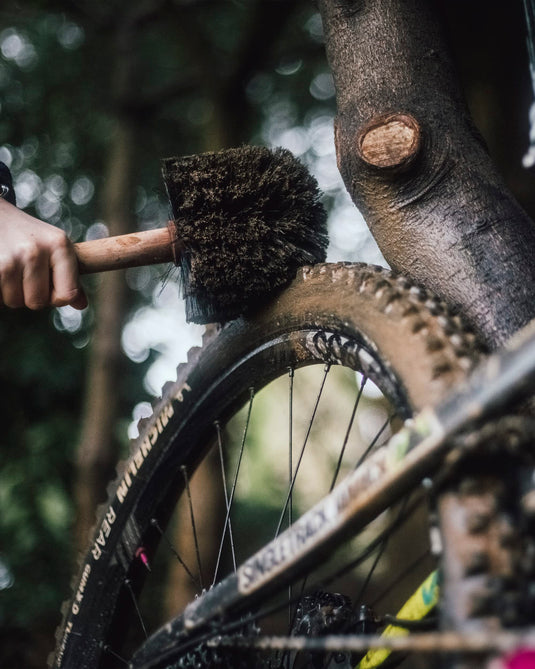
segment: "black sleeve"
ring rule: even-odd
[[[15,194],[13,186],[11,174],[9,168],[2,162],[0,162],[0,195],[5,199],[11,203],[15,205],[16,201]]]

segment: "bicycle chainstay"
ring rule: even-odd
[[[225,637],[225,643],[220,645],[221,635],[203,642],[185,652],[179,660],[167,668],[178,669],[247,669],[253,666],[257,669],[282,669],[287,663],[288,651],[282,651],[276,648],[259,650],[252,645],[248,646],[247,641],[260,639],[260,629],[255,623],[243,619],[240,626],[230,635]],[[294,612],[291,637],[320,638],[330,634],[341,633],[349,629],[363,633],[375,632],[375,625],[371,626],[371,619],[367,618],[364,626],[361,614],[356,612],[349,597],[341,594],[322,591],[301,597]],[[305,652],[307,656],[304,666],[314,669],[321,669],[329,665],[333,655],[330,651],[325,658],[323,654]],[[339,653],[336,659],[338,667],[345,659],[349,662],[349,654]]]

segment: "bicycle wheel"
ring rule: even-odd
[[[151,418],[143,420],[129,461],[122,466],[75,584],[73,597],[66,607],[52,666],[88,668],[124,666],[149,631],[179,609],[176,583],[194,582],[199,594],[265,541],[264,531],[272,519],[279,530],[327,492],[346,465],[328,443],[337,440],[345,459],[350,452],[351,467],[416,409],[439,400],[470,368],[478,350],[473,335],[435,298],[385,270],[360,264],[335,264],[303,268],[289,288],[259,313],[233,321],[208,338],[202,349],[191,350],[187,363],[178,367],[177,382],[166,384]],[[296,598],[299,588],[309,594],[310,588],[301,579],[290,593],[284,616],[294,630],[318,627],[329,632],[340,623],[340,616],[322,616],[321,625],[307,613],[307,606],[317,607],[316,594]],[[379,518],[379,539],[357,540],[341,551],[355,563],[355,553],[374,545],[381,553],[401,550],[392,529],[408,516],[404,510],[418,507],[412,501]],[[336,575],[336,592],[326,593],[330,609],[341,609],[332,601],[343,601],[347,615],[346,589],[367,590],[370,578],[347,568]],[[222,656],[204,655],[191,643],[181,660],[165,666],[217,666]],[[214,478],[210,471],[222,465],[221,490],[202,524],[193,513],[213,495]],[[178,546],[171,529],[185,516],[192,519],[191,540],[181,553]],[[207,560],[200,555],[203,536],[210,545],[216,515],[222,519],[221,539]],[[314,382],[311,376],[319,368],[318,388],[304,411],[309,417],[305,422],[297,407]],[[378,592],[391,589],[383,581],[371,596],[356,595],[350,606],[352,613],[370,599],[386,598]],[[371,435],[354,421],[358,406],[377,427]],[[259,411],[255,404],[262,388],[276,384]],[[174,582],[172,605],[164,604],[163,583]],[[423,541],[427,542],[427,519],[420,506],[414,527],[425,526]],[[245,516],[245,547],[239,545],[238,516]],[[321,441],[307,465],[301,448]],[[280,418],[284,413],[285,435],[266,416]],[[275,446],[283,441],[293,455],[282,458]],[[265,466],[271,455],[275,465],[275,477],[268,478]],[[254,458],[245,466],[247,442],[254,443]],[[400,597],[405,597],[420,577],[413,575]],[[231,557],[221,557],[220,544],[233,546]],[[282,617],[278,612],[264,623],[269,630]],[[330,391],[330,375],[338,371],[343,376]],[[203,463],[196,476],[202,494],[194,499],[195,470]],[[237,454],[229,447],[238,424]],[[270,658],[271,666],[290,661],[287,655],[282,659]],[[428,569],[433,567],[427,546],[423,549]],[[245,484],[238,483],[236,471],[246,472]],[[253,427],[252,414],[261,414],[259,427]],[[288,471],[285,483],[279,485],[281,468]],[[339,428],[338,411],[345,414],[345,425]],[[255,458],[261,475],[251,474]],[[252,503],[244,503],[245,493],[252,492]],[[285,411],[276,403],[284,395]],[[377,389],[388,401],[376,399]],[[274,496],[282,495],[275,511]],[[275,530],[270,526],[267,537],[272,538]],[[415,551],[405,548],[413,561]],[[327,582],[320,568],[320,583]],[[176,577],[176,564],[182,576]]]

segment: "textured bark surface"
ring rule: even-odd
[[[435,291],[453,306],[457,306],[490,345],[495,347],[535,315],[535,226],[507,190],[469,116],[435,15],[431,12],[429,0],[320,0],[328,56],[335,80],[338,111],[335,132],[339,169],[354,201],[363,214],[387,261],[393,268]],[[361,151],[364,130],[393,115],[414,119],[420,134],[418,148],[404,165],[372,164]]]

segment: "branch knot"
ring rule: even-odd
[[[357,135],[357,150],[359,155],[367,164],[380,169],[406,168],[418,153],[421,143],[421,132],[419,124],[414,117],[406,113],[391,113],[376,116],[362,127]]]

